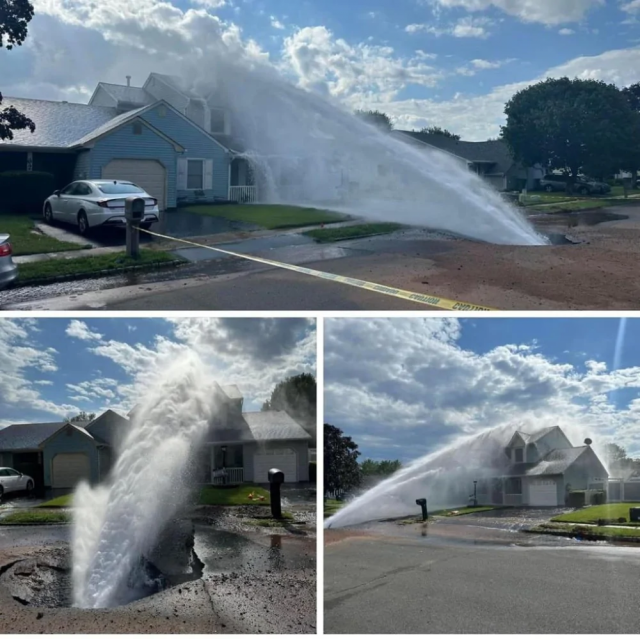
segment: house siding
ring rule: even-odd
[[[564,503],[566,488],[569,484],[573,490],[588,490],[589,484],[594,483],[598,480],[603,481],[606,488],[608,480],[608,473],[596,454],[589,448],[565,471],[563,479],[562,491],[562,499],[561,503]]]
[[[87,150],[85,151],[81,151],[77,156],[73,176],[73,180],[87,179],[91,174],[91,152]]]
[[[269,442],[265,444],[250,443],[243,446],[244,469],[244,478],[245,482],[267,483],[265,481],[261,481],[254,479],[254,456],[261,451],[270,449],[289,448],[294,450],[296,454],[298,481],[303,482],[309,481],[309,454],[308,441],[281,441]]]
[[[95,482],[99,481],[99,453],[95,442],[91,439],[74,428],[71,431],[72,435],[67,435],[68,428],[63,428],[44,444],[43,451],[44,481],[45,487],[50,487],[52,482],[52,468],[53,460],[56,455],[66,453],[86,453],[89,457],[91,472],[91,481]]]
[[[96,142],[91,152],[89,179],[100,179],[102,175],[102,170],[110,161],[118,159],[130,159],[155,160],[159,162],[165,167],[167,174],[167,208],[176,208],[176,169],[178,153],[170,142],[163,138],[147,127],[143,126],[141,135],[133,135],[133,123],[129,123]],[[164,132],[163,127],[156,127]]]
[[[199,201],[210,201],[221,198],[226,199],[228,195],[228,187],[230,158],[226,150],[209,137],[202,131],[179,116],[169,108],[164,107],[165,117],[160,116],[162,105],[143,113],[140,117],[187,149],[180,157],[187,159],[209,159],[213,161],[212,188],[201,191],[203,195],[196,195],[195,190],[177,190],[177,202],[191,203]]]

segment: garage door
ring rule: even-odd
[[[166,170],[159,162],[152,160],[125,160],[123,159],[110,161],[102,170],[102,178],[106,179],[129,180],[142,188],[153,197],[157,199],[160,210],[164,210],[166,206],[165,196],[166,192]]]
[[[558,506],[557,484],[555,480],[535,480],[530,483],[529,490],[529,504],[532,506]]]
[[[288,449],[275,449],[256,454],[254,458],[254,481],[258,483],[268,483],[268,471],[273,468],[277,468],[284,473],[284,479],[286,483],[298,481],[297,470],[297,457],[294,450]]]
[[[57,455],[53,458],[52,479],[52,488],[72,488],[83,479],[90,479],[90,466],[88,454],[83,453],[66,453]]]

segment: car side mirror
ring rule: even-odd
[[[58,197],[60,197],[60,192],[59,190],[55,190],[53,194]]]

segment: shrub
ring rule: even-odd
[[[53,174],[45,172],[29,171],[7,171],[0,174],[0,212],[12,214],[19,214],[40,213],[45,199],[53,193],[55,186],[55,179]]]
[[[628,520],[624,517],[620,517],[617,519],[617,523],[626,523],[627,521]]]

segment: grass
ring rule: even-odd
[[[179,259],[174,255],[156,250],[142,249],[140,253],[140,258],[135,260],[126,256],[125,252],[65,259],[51,259],[42,261],[20,264],[18,268],[18,283],[23,284],[42,279],[78,275],[91,275],[103,271],[118,270],[136,266],[149,268],[164,264],[174,263]]]
[[[560,200],[556,202],[548,203],[541,203],[533,205],[527,205],[528,209],[550,213],[560,213],[577,211],[591,209],[603,208],[611,205],[610,200],[584,199]]]
[[[204,505],[238,506],[243,505],[270,505],[269,492],[257,486],[248,484],[239,486],[225,488],[208,486],[201,489],[199,500],[199,504]],[[265,497],[263,501],[249,499],[251,494]]]
[[[627,537],[640,538],[640,528],[624,528],[611,526],[603,527],[594,526],[582,527],[569,524],[547,524],[532,528],[528,532],[543,534],[563,533],[575,535],[597,535],[609,538]]]
[[[439,511],[436,514],[440,516],[451,517],[460,516],[468,514],[475,513],[491,511],[501,509],[501,507],[497,506],[476,506],[474,507],[465,507],[457,509],[454,509]]]
[[[348,216],[320,209],[279,205],[255,205],[196,205],[187,207],[186,210],[193,213],[215,217],[221,217],[233,221],[248,223],[268,229],[292,228],[325,223],[333,223],[346,220]]]
[[[71,507],[72,505],[73,493],[61,496],[53,499],[37,506],[39,508],[62,508]]]
[[[348,239],[390,233],[403,227],[401,224],[393,223],[372,223],[370,224],[363,224],[343,227],[324,229],[315,229],[305,232],[304,235],[311,237],[320,243],[333,242]]]
[[[29,510],[10,514],[0,520],[0,524],[5,525],[41,524],[47,524],[68,523],[71,519],[69,513],[55,511],[51,512],[43,511]]]
[[[252,525],[260,527],[275,528],[279,528],[284,526],[285,524],[294,519],[291,513],[286,511],[282,513],[282,519],[267,518],[257,519],[251,519],[247,521]]]
[[[325,518],[333,515],[339,511],[344,506],[346,502],[341,501],[333,499],[327,499],[324,503],[324,514]]]
[[[590,523],[597,523],[601,519],[617,519],[621,517],[629,518],[629,508],[636,507],[640,507],[640,503],[613,503],[583,508],[551,518],[552,522]]]
[[[34,221],[27,216],[5,215],[0,215],[0,232],[7,233],[11,236],[10,241],[12,245],[14,256],[27,255],[52,252],[71,251],[88,247],[89,245],[84,246],[77,244],[61,241],[35,231],[35,226]]]

